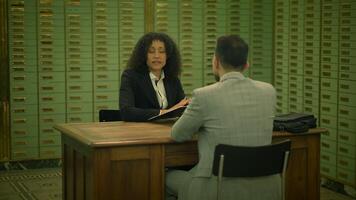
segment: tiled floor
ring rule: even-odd
[[[340,193],[335,192],[324,187],[321,187],[320,194],[320,200],[355,200],[356,198],[350,197],[352,196],[347,196]]]
[[[7,199],[14,200],[18,198],[12,198],[21,193],[22,197],[21,199],[34,199],[31,197],[36,197],[35,199],[47,200],[50,199],[61,199],[61,179],[59,174],[61,173],[61,162],[58,160],[49,160],[45,161],[41,161],[5,164],[0,162],[0,200]],[[343,185],[331,181],[323,180],[323,187],[320,188],[320,200],[356,200],[356,197],[352,197],[344,194],[344,189]],[[9,178],[11,174],[14,174],[14,172],[21,174],[21,180],[14,179],[13,184],[10,184],[9,188],[21,188],[16,190],[12,195],[10,190],[3,190],[6,185],[9,185]],[[35,177],[40,180],[37,185],[44,185],[40,187],[46,187],[50,188],[47,193],[39,192],[36,190],[36,184],[25,184],[28,178],[33,183]],[[34,176],[34,174],[39,172],[40,176]],[[45,167],[50,169],[41,169]],[[33,174],[30,177],[29,174]],[[354,190],[351,192],[355,193]],[[9,199],[9,195],[11,196]]]

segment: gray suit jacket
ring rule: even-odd
[[[192,138],[193,134],[198,133],[199,161],[197,168],[196,176],[200,176],[207,177],[211,176],[212,163],[215,146],[220,143],[235,145],[247,145],[252,146],[270,144],[272,136],[273,122],[276,95],[274,89],[270,84],[253,80],[246,78],[239,72],[233,72],[223,75],[221,81],[214,84],[194,91],[192,100],[185,112],[172,128],[172,137],[177,141],[184,141]]]
[[[201,181],[211,185],[212,166],[214,149],[217,144],[244,145],[253,146],[270,144],[272,137],[273,121],[276,98],[275,90],[272,85],[244,77],[240,72],[230,72],[221,77],[220,81],[212,85],[197,89],[193,93],[192,101],[178,121],[174,124],[171,134],[172,138],[177,141],[183,141],[191,139],[194,134],[198,135],[199,164],[190,172],[193,178],[202,178],[210,181]],[[192,192],[199,193],[198,189],[189,188]],[[204,190],[211,186],[207,186]],[[199,181],[193,184],[196,185]],[[236,186],[236,183],[231,184]]]

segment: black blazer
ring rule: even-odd
[[[120,93],[119,100],[119,104],[122,120],[127,121],[146,121],[150,118],[154,116],[159,114],[160,108],[157,97],[150,78],[149,73],[140,73],[131,69],[127,69],[122,73],[121,80]],[[163,80],[167,98],[168,104],[168,108],[172,107],[185,97],[180,80],[177,78],[173,78],[166,76]]]

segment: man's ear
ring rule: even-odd
[[[247,70],[250,66],[248,62],[246,62],[246,63],[243,67],[242,71],[243,71]]]
[[[215,59],[214,60],[214,64],[217,71],[220,67],[220,58],[219,60],[218,56],[214,55]]]

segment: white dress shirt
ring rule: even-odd
[[[160,108],[161,109],[165,109],[168,107],[168,103],[167,99],[164,85],[163,80],[165,76],[163,69],[161,73],[160,79],[158,79],[151,71],[149,74],[154,90],[155,90],[158,101]]]

